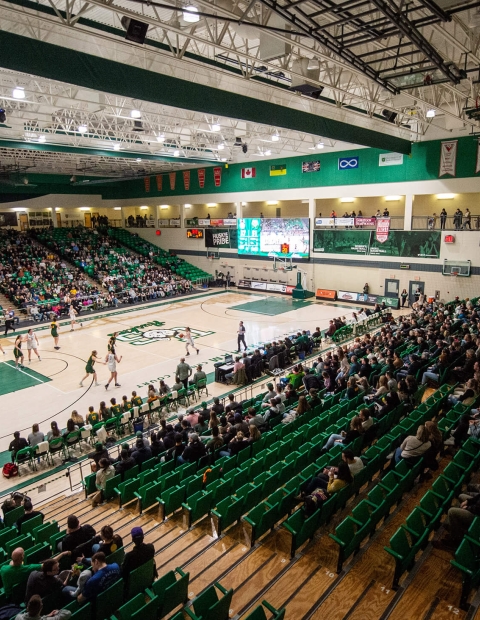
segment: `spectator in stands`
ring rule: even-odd
[[[222,415],[224,413],[225,409],[224,405],[221,403],[218,397],[215,397],[213,400],[214,404],[212,405],[211,410],[218,416]]]
[[[133,546],[132,550],[126,553],[122,565],[122,575],[126,582],[128,580],[131,572],[154,558],[155,552],[154,544],[144,542],[144,534],[141,527],[134,527],[131,531]],[[156,574],[155,561],[153,564],[154,577]]]
[[[307,369],[306,373],[302,380],[304,386],[307,392],[312,389],[316,389],[318,390],[322,389],[322,384],[320,380],[315,373],[313,368]]]
[[[274,387],[272,383],[269,383],[265,386],[267,387],[267,391],[263,397],[261,406],[264,408],[269,408],[271,399],[276,397],[276,392],[274,391]]]
[[[219,428],[217,425],[212,428],[211,438],[206,445],[207,451],[213,452],[224,445],[223,439],[220,435]]]
[[[353,477],[348,464],[342,454],[342,461],[340,461],[338,467],[326,468],[322,472],[302,485],[301,494],[297,499],[303,499],[307,496],[311,495],[316,489],[320,488],[326,490],[329,496],[330,495],[337,492],[352,482],[353,482]]]
[[[39,425],[35,423],[32,427],[32,431],[28,436],[28,443],[30,447],[34,448],[39,444],[44,441],[44,435],[39,429]]]
[[[59,569],[59,563],[57,558],[51,558],[44,561],[41,566],[41,570],[35,570],[30,573],[27,583],[25,601],[28,602],[34,594],[43,598],[44,597],[61,591],[67,584],[70,575],[68,572],[66,579],[63,580],[58,577]]]
[[[6,597],[10,599],[14,585],[27,583],[29,577],[32,572],[41,570],[41,564],[24,564],[24,549],[20,547],[15,549],[14,549],[11,555],[11,561],[7,564],[3,564],[0,569],[0,575]]]
[[[124,473],[130,469],[136,466],[136,462],[130,455],[128,450],[122,449],[120,456],[120,460],[115,463],[115,475],[121,475],[123,481],[124,477]]]
[[[470,418],[469,414],[463,414],[460,418],[454,425],[450,431],[450,436],[444,441],[444,445],[448,448],[448,447],[453,446],[456,448],[460,447],[463,443],[468,437],[469,432],[470,428]]]
[[[42,516],[42,524],[44,519],[44,514],[39,511],[34,511],[32,502],[29,500],[24,500],[24,507],[25,513],[18,519],[16,523],[17,528],[21,533],[21,525],[29,520],[38,516]]]
[[[457,547],[467,532],[471,524],[476,517],[480,516],[480,494],[478,491],[478,485],[473,485],[469,484],[467,487],[467,493],[463,493],[459,495],[460,507],[451,507],[448,511],[448,526],[449,536],[432,543],[435,548],[454,551]]]
[[[419,425],[416,435],[410,435],[403,441],[400,447],[395,450],[395,463],[398,463],[402,459],[410,459],[410,462],[414,462],[418,461],[419,457],[423,456],[431,446],[431,443],[429,439],[429,434],[424,425]]]
[[[96,506],[104,501],[104,495],[107,481],[115,476],[115,469],[111,464],[110,459],[102,458],[99,462],[99,466],[98,470],[96,474],[95,484],[97,489],[97,492],[92,499],[92,507],[96,507]]]
[[[81,603],[95,600],[97,596],[106,590],[116,582],[121,577],[120,568],[118,563],[106,564],[106,555],[102,552],[96,552],[91,559],[91,566],[93,573],[92,577],[87,581],[84,587],[83,593],[77,597],[77,601]]]
[[[80,428],[84,426],[85,422],[82,416],[75,410],[73,410],[70,418],[74,423],[76,425]]]
[[[249,407],[246,418],[249,424],[250,425],[254,425],[258,427],[263,427],[265,423],[265,421],[262,415],[256,413],[256,412],[255,408],[251,407]]]
[[[123,540],[118,534],[114,534],[113,527],[106,525],[102,527],[100,534],[97,538],[98,542],[92,545],[92,553],[103,552],[107,558],[113,553],[123,546]]]
[[[207,378],[206,373],[202,370],[202,366],[203,365],[199,364],[196,369],[196,371],[193,376],[189,383],[191,384],[189,385],[194,385],[198,383],[199,381],[204,380]]]
[[[41,597],[38,595],[34,595],[27,601],[27,609],[16,616],[14,620],[68,620],[70,617],[72,612],[66,609],[54,610],[47,615],[42,615],[43,603]]]
[[[438,455],[443,446],[443,436],[439,430],[436,422],[432,421],[427,421],[425,424],[425,428],[428,434],[428,438],[431,444],[429,449],[423,454],[423,467],[421,475],[421,481],[431,479],[432,475],[428,472],[437,470],[439,466],[437,460]]]
[[[135,448],[132,454],[133,459],[135,460],[136,464],[140,465],[144,462],[152,458],[152,452],[149,446],[145,445],[143,438],[137,438],[135,445]]]
[[[159,434],[152,431],[150,438],[150,446],[152,457],[156,457],[160,454],[164,452],[165,450],[164,444]]]
[[[61,552],[69,551],[73,553],[79,546],[91,540],[96,534],[95,530],[90,524],[81,525],[78,518],[74,515],[70,515],[67,519],[67,535],[58,543],[57,547]]]
[[[166,457],[167,460],[173,459],[176,463],[178,459],[183,453],[185,449],[185,444],[184,446],[182,434],[178,433],[174,433],[174,443],[172,447],[168,449]]]
[[[47,434],[47,439],[49,442],[53,439],[61,437],[61,434],[56,421],[52,421],[51,424],[51,429]]]
[[[89,412],[86,419],[87,424],[89,424],[93,426],[99,423],[100,419],[99,413],[95,412],[95,411],[93,406],[89,406]]]
[[[11,453],[11,459],[13,463],[15,461],[15,457],[18,451],[28,447],[28,443],[26,439],[21,437],[19,431],[14,431],[14,439],[10,442],[9,446],[9,450]]]
[[[309,404],[311,409],[312,409],[323,403],[318,395],[318,390],[312,387],[309,391]]]
[[[239,431],[234,438],[230,441],[226,450],[220,451],[220,457],[227,456],[234,456],[238,454],[241,450],[250,446],[250,444],[241,431]]]
[[[205,445],[201,442],[197,433],[191,433],[189,436],[189,442],[185,449],[181,455],[177,457],[177,462],[178,464],[197,462],[204,456],[206,455],[206,449]]]
[[[250,424],[249,427],[249,440],[248,438],[249,443],[253,443],[257,441],[261,438],[261,433],[257,426],[253,424]]]
[[[93,472],[98,471],[99,464],[101,459],[109,459],[109,455],[108,451],[104,446],[103,442],[97,442],[95,445],[95,451],[88,454],[88,458],[95,462],[91,464],[91,468]]]
[[[226,413],[234,411],[240,407],[239,403],[235,401],[235,397],[233,393],[228,394],[228,401],[225,410]]]
[[[205,421],[203,414],[199,414],[197,423],[194,427],[194,431],[200,435],[205,432],[209,429],[208,425]]]
[[[359,437],[364,431],[361,418],[358,416],[354,416],[351,421],[349,430],[347,432],[343,431],[339,434],[334,434],[330,435],[329,439],[325,444],[322,449],[322,453],[326,452],[336,443],[342,443],[343,445],[347,445]]]

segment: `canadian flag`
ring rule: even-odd
[[[241,173],[241,178],[252,178],[256,177],[256,169],[254,168],[242,168]]]

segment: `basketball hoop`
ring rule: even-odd
[[[459,276],[459,272],[457,271],[452,271],[450,275],[453,277],[457,277]]]

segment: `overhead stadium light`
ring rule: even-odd
[[[184,21],[191,23],[195,23],[199,21],[200,20],[200,16],[198,14],[198,10],[196,7],[192,6],[188,6],[184,8],[183,17]]]
[[[137,119],[141,118],[141,111],[136,109],[132,109],[130,113],[131,118]]]
[[[88,130],[88,129],[87,125],[83,124],[82,124],[78,126],[78,132],[82,134],[87,132]]]
[[[20,100],[23,99],[25,99],[25,92],[24,87],[18,87],[18,86],[13,89],[13,97]]]
[[[434,118],[436,114],[436,113],[435,109],[428,109],[426,113],[426,118]]]

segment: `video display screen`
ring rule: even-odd
[[[310,253],[309,234],[309,227],[310,223],[308,218],[244,218],[237,221],[238,238],[238,255],[245,255],[269,256],[275,253],[300,258],[308,258]]]

